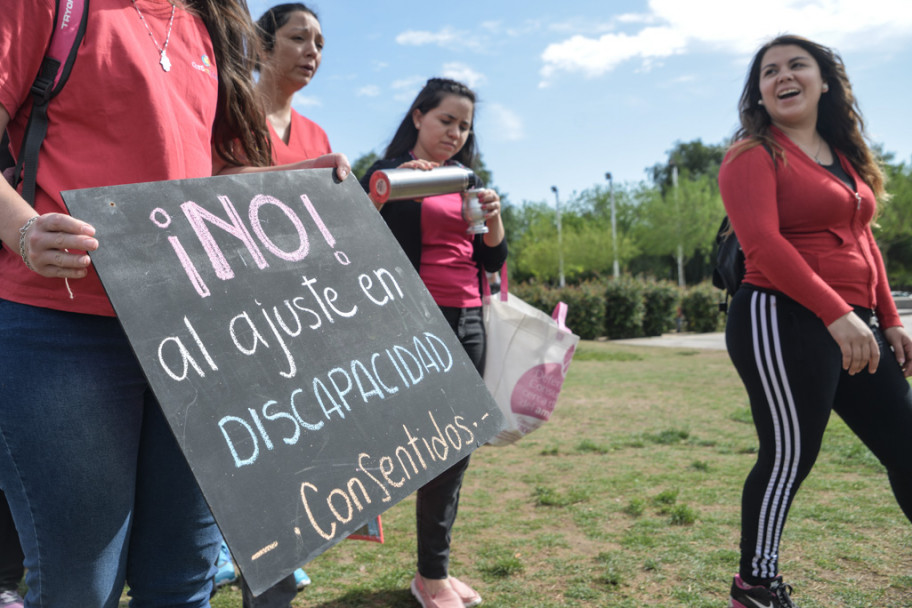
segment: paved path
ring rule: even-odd
[[[705,333],[701,334],[687,333],[671,333],[656,337],[613,340],[614,343],[647,346],[655,346],[720,350],[726,350],[724,334],[720,333]],[[912,334],[912,311],[903,311],[901,318],[907,330]]]

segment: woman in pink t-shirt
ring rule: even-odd
[[[380,206],[380,212],[427,287],[479,372],[484,371],[485,337],[481,306],[480,271],[496,272],[508,256],[498,194],[487,188],[479,193],[488,231],[484,234],[470,234],[461,213],[462,198],[459,193],[428,197],[422,200],[392,201]],[[382,159],[374,164],[360,181],[367,191],[371,175],[377,170],[397,167],[424,170],[447,164],[458,164],[473,168],[478,158],[474,130],[475,94],[465,85],[449,79],[431,78],[410,106]],[[448,567],[452,526],[455,520],[462,479],[469,460],[468,456],[418,490],[416,507],[418,552],[418,571],[411,584],[412,593],[424,608],[460,608],[480,605],[482,597],[470,587],[449,574]]]
[[[277,166],[315,158],[332,153],[327,135],[319,125],[298,113],[292,106],[294,96],[311,82],[321,64],[324,38],[320,22],[315,12],[301,2],[273,6],[261,16],[257,22],[264,51],[263,58],[258,67],[259,77],[256,88],[263,101],[273,147],[273,160]]]

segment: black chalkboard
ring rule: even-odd
[[[498,433],[503,420],[489,393],[418,276],[354,178],[339,183],[330,169],[250,174],[63,192],[70,214],[93,224],[101,247],[90,255],[123,327],[244,576],[254,593],[258,594],[409,494]]]

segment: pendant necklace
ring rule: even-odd
[[[171,71],[171,63],[166,51],[169,42],[175,13],[176,5],[172,3],[172,8],[168,28],[164,45],[160,47],[158,43],[155,39],[149,26],[136,3],[136,0],[131,0],[134,7],[145,27],[156,48],[160,54],[160,65],[165,72]]]
[[[819,160],[819,156],[821,152],[823,145],[824,141],[822,137],[821,137],[819,142],[815,153],[813,157],[816,163],[820,165],[824,164]]]

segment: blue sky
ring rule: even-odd
[[[835,48],[843,57],[871,137],[903,161],[912,162],[912,4],[907,0],[639,0],[522,0],[464,0],[452,3],[411,1],[319,0],[308,3],[319,14],[326,42],[322,65],[312,82],[295,99],[295,108],[325,128],[334,150],[346,153],[352,161],[372,150],[381,153],[418,90],[429,76],[449,76],[466,82],[477,91],[476,130],[483,156],[497,186],[515,205],[527,201],[555,202],[550,186],[557,186],[562,203],[586,188],[606,184],[605,173],[611,171],[616,185],[646,179],[645,169],[665,160],[675,142],[701,139],[706,143],[726,142],[737,126],[736,106],[751,54],[764,41],[780,32],[798,33]],[[266,0],[247,0],[256,19],[274,2]]]

